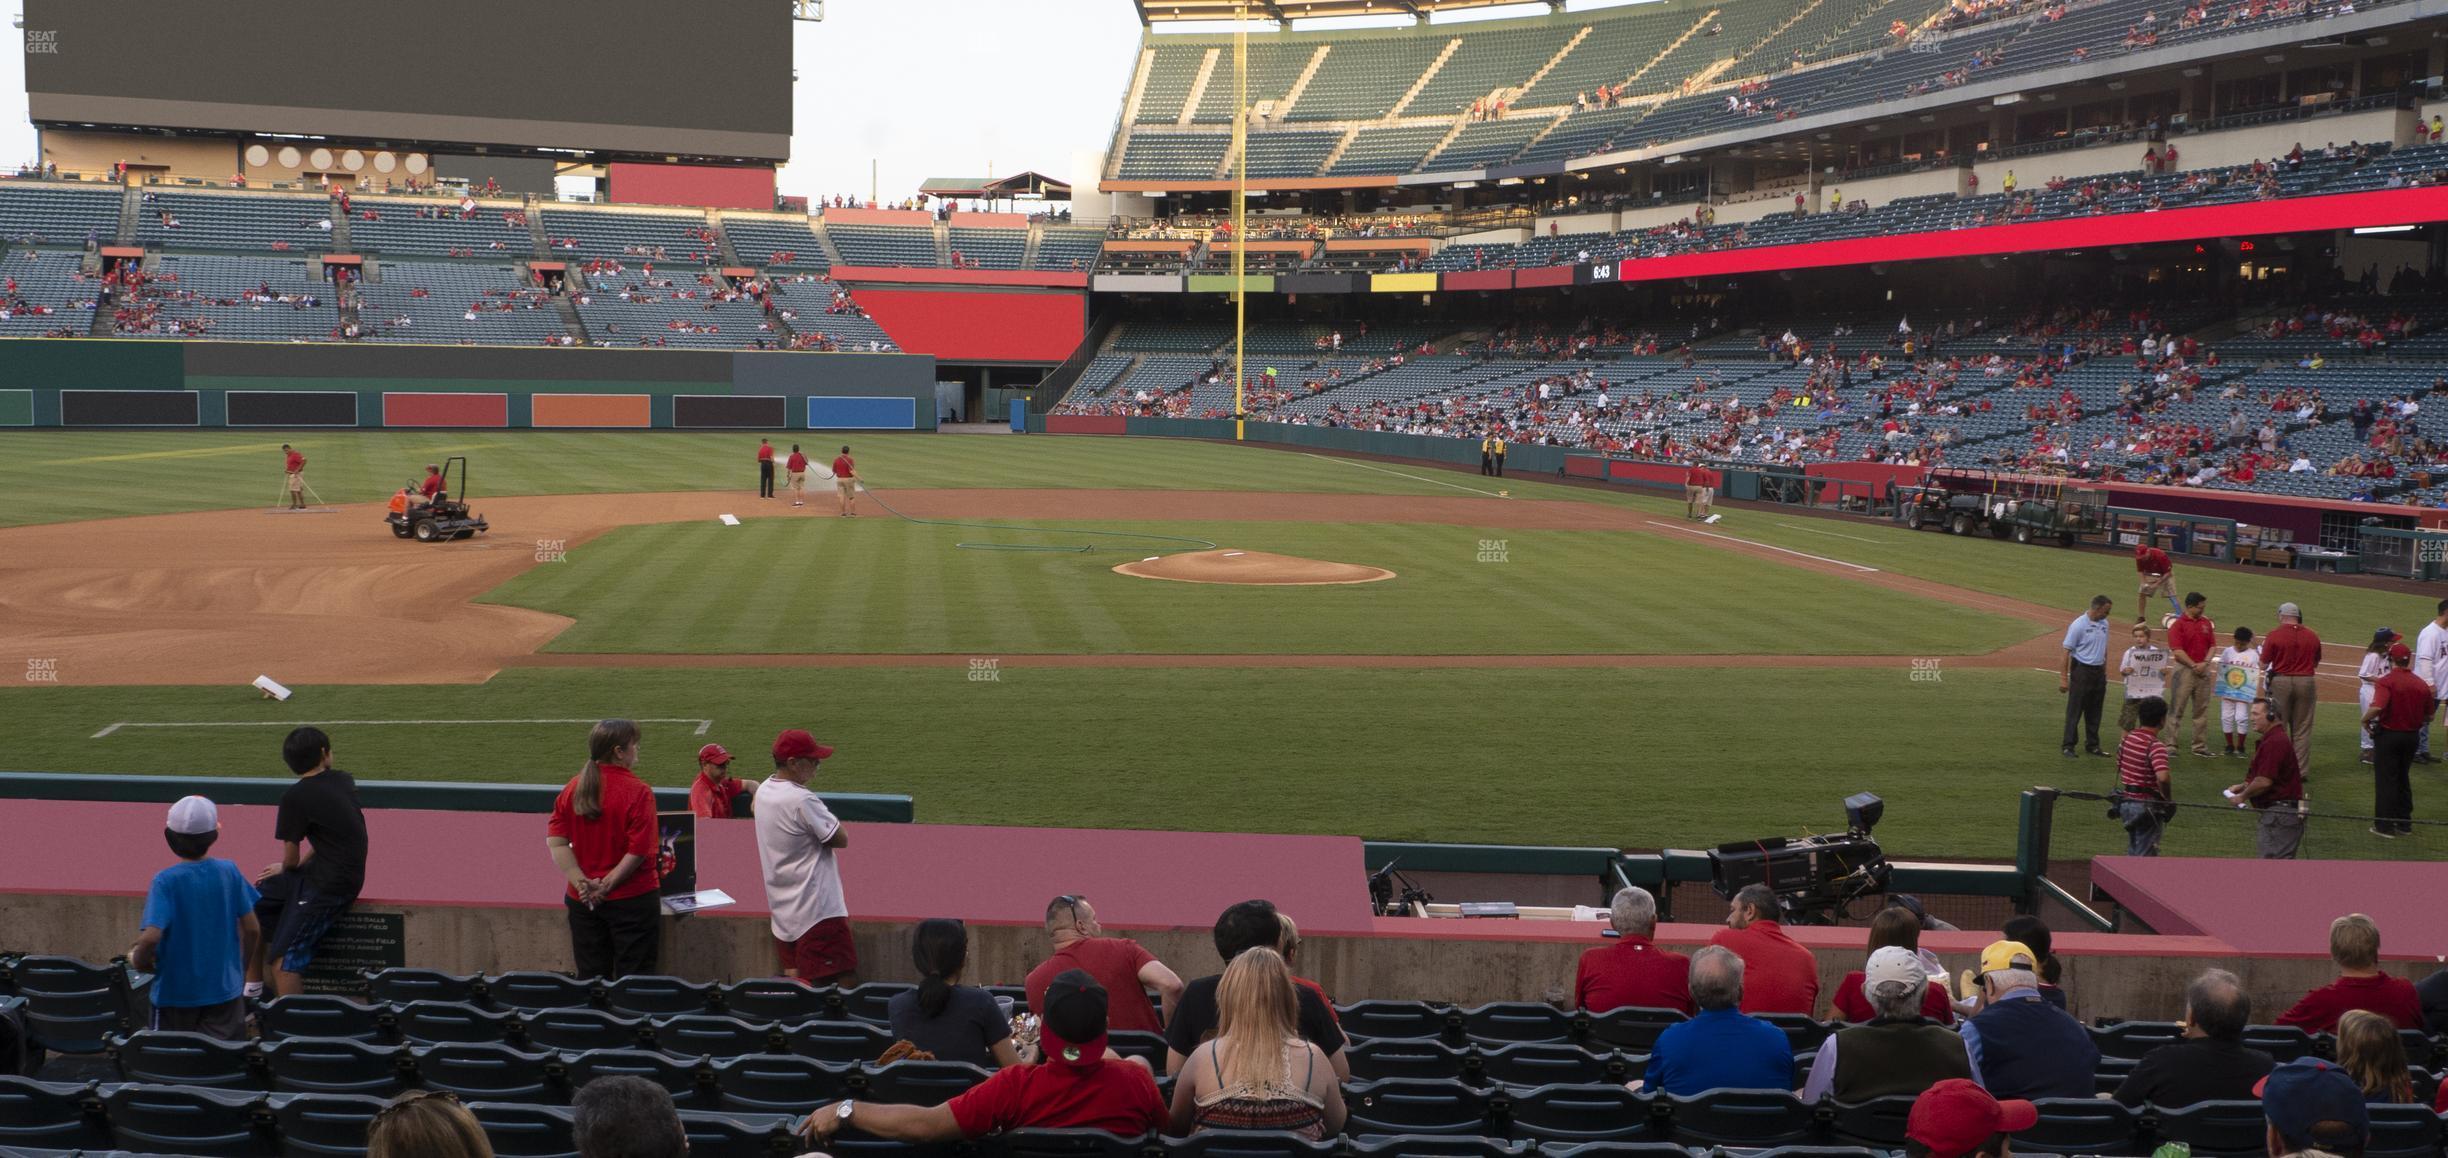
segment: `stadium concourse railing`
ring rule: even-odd
[[[13,771],[0,773],[0,799],[27,799],[168,804],[203,788],[220,804],[275,805],[294,781],[288,778],[204,778]],[[413,781],[358,780],[360,803],[370,808],[527,813],[548,813],[561,789],[559,785]],[[915,820],[913,798],[903,794],[819,793],[834,814],[847,821],[909,823]],[[679,811],[689,808],[687,788],[656,787],[657,803],[661,809]]]

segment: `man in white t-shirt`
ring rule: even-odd
[[[2437,615],[2419,631],[2413,653],[2413,671],[2436,691],[2440,686],[2440,677],[2448,674],[2448,599],[2442,599],[2436,607]],[[2437,763],[2430,751],[2429,736],[2431,730],[2427,721],[2419,736],[2416,763]],[[2439,699],[2448,702],[2448,693],[2439,693]]]
[[[792,729],[779,733],[772,748],[776,771],[754,794],[754,813],[758,852],[782,973],[811,984],[855,985],[858,961],[845,903],[836,852],[848,844],[845,828],[807,784],[821,762],[834,753],[804,730]]]
[[[2119,729],[2132,731],[2138,723],[2138,705],[2142,699],[2166,696],[2170,657],[2165,649],[2153,643],[2151,629],[2146,621],[2137,621],[2131,627],[2132,643],[2119,664],[2126,694],[2119,716]]]

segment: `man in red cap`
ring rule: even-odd
[[[819,1145],[846,1127],[873,1137],[913,1143],[945,1143],[1016,1129],[1096,1129],[1128,1138],[1151,1134],[1164,1126],[1169,1115],[1149,1068],[1137,1059],[1123,1059],[1107,1047],[1107,992],[1083,970],[1069,970],[1055,977],[1047,988],[1040,1031],[1041,1057],[1033,1063],[1001,1067],[989,1080],[933,1108],[846,1100],[816,1108],[797,1131]]]
[[[2374,824],[2370,831],[2377,836],[2392,838],[2413,834],[2410,770],[2434,700],[2432,688],[2410,670],[2412,650],[2402,641],[2391,644],[2386,651],[2389,670],[2370,685],[2370,702],[2361,720],[2372,736],[2375,778]]]
[[[2035,1104],[2025,1100],[1997,1100],[1971,1079],[1951,1078],[1932,1085],[1915,1100],[1908,1117],[1906,1154],[1911,1158],[2008,1158],[2011,1152],[2009,1134],[2033,1127],[2038,1122]]]
[[[698,818],[721,819],[734,818],[736,799],[754,792],[756,786],[729,776],[727,767],[733,757],[720,744],[710,743],[702,746],[698,754],[698,774],[691,786],[689,796],[691,810]]]
[[[783,975],[811,983],[855,985],[857,960],[835,852],[849,844],[845,828],[807,784],[820,763],[834,753],[802,729],[779,732],[772,749],[776,772],[757,789],[752,802],[760,863]]]

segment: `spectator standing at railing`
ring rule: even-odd
[[[2317,696],[2317,671],[2323,650],[2319,636],[2303,625],[2300,607],[2291,601],[2278,606],[2279,625],[2270,631],[2261,645],[2261,657],[2268,673],[2266,694],[2273,710],[2283,721],[2296,753],[2296,769],[2299,777],[2308,777],[2310,742]]]
[[[837,852],[849,844],[845,828],[807,782],[832,751],[801,729],[788,729],[778,734],[771,750],[777,772],[762,783],[752,800],[760,862],[780,964],[785,974],[810,984],[855,984],[858,959],[843,892]]]

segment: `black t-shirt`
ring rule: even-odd
[[[2207,1100],[2254,1100],[2253,1088],[2275,1065],[2271,1054],[2236,1042],[2203,1038],[2182,1041],[2149,1050],[2115,1091],[2114,1099],[2129,1106],[2154,1105],[2162,1107],[2184,1106]]]
[[[938,1060],[964,1062],[993,1068],[991,1046],[1012,1036],[1013,1030],[994,998],[980,987],[952,986],[950,998],[942,1013],[931,1019],[921,1015],[915,990],[894,995],[886,1005],[891,1033],[934,1055]]]
[[[2416,991],[2422,1007],[2426,1030],[2434,1034],[2448,1033],[2448,968],[2433,973],[2416,984]]]
[[[301,871],[306,885],[319,896],[352,901],[362,889],[368,845],[367,832],[353,777],[339,769],[328,769],[318,774],[302,777],[285,792],[277,810],[275,839],[305,842],[313,852]]]
[[[1173,1051],[1186,1056],[1194,1052],[1198,1045],[1215,1035],[1219,1016],[1216,994],[1221,975],[1199,978],[1188,983],[1165,1030],[1167,1045]],[[1345,1046],[1345,1039],[1332,1011],[1318,995],[1306,987],[1295,985],[1299,1002],[1299,1022],[1301,1035],[1331,1057]]]

